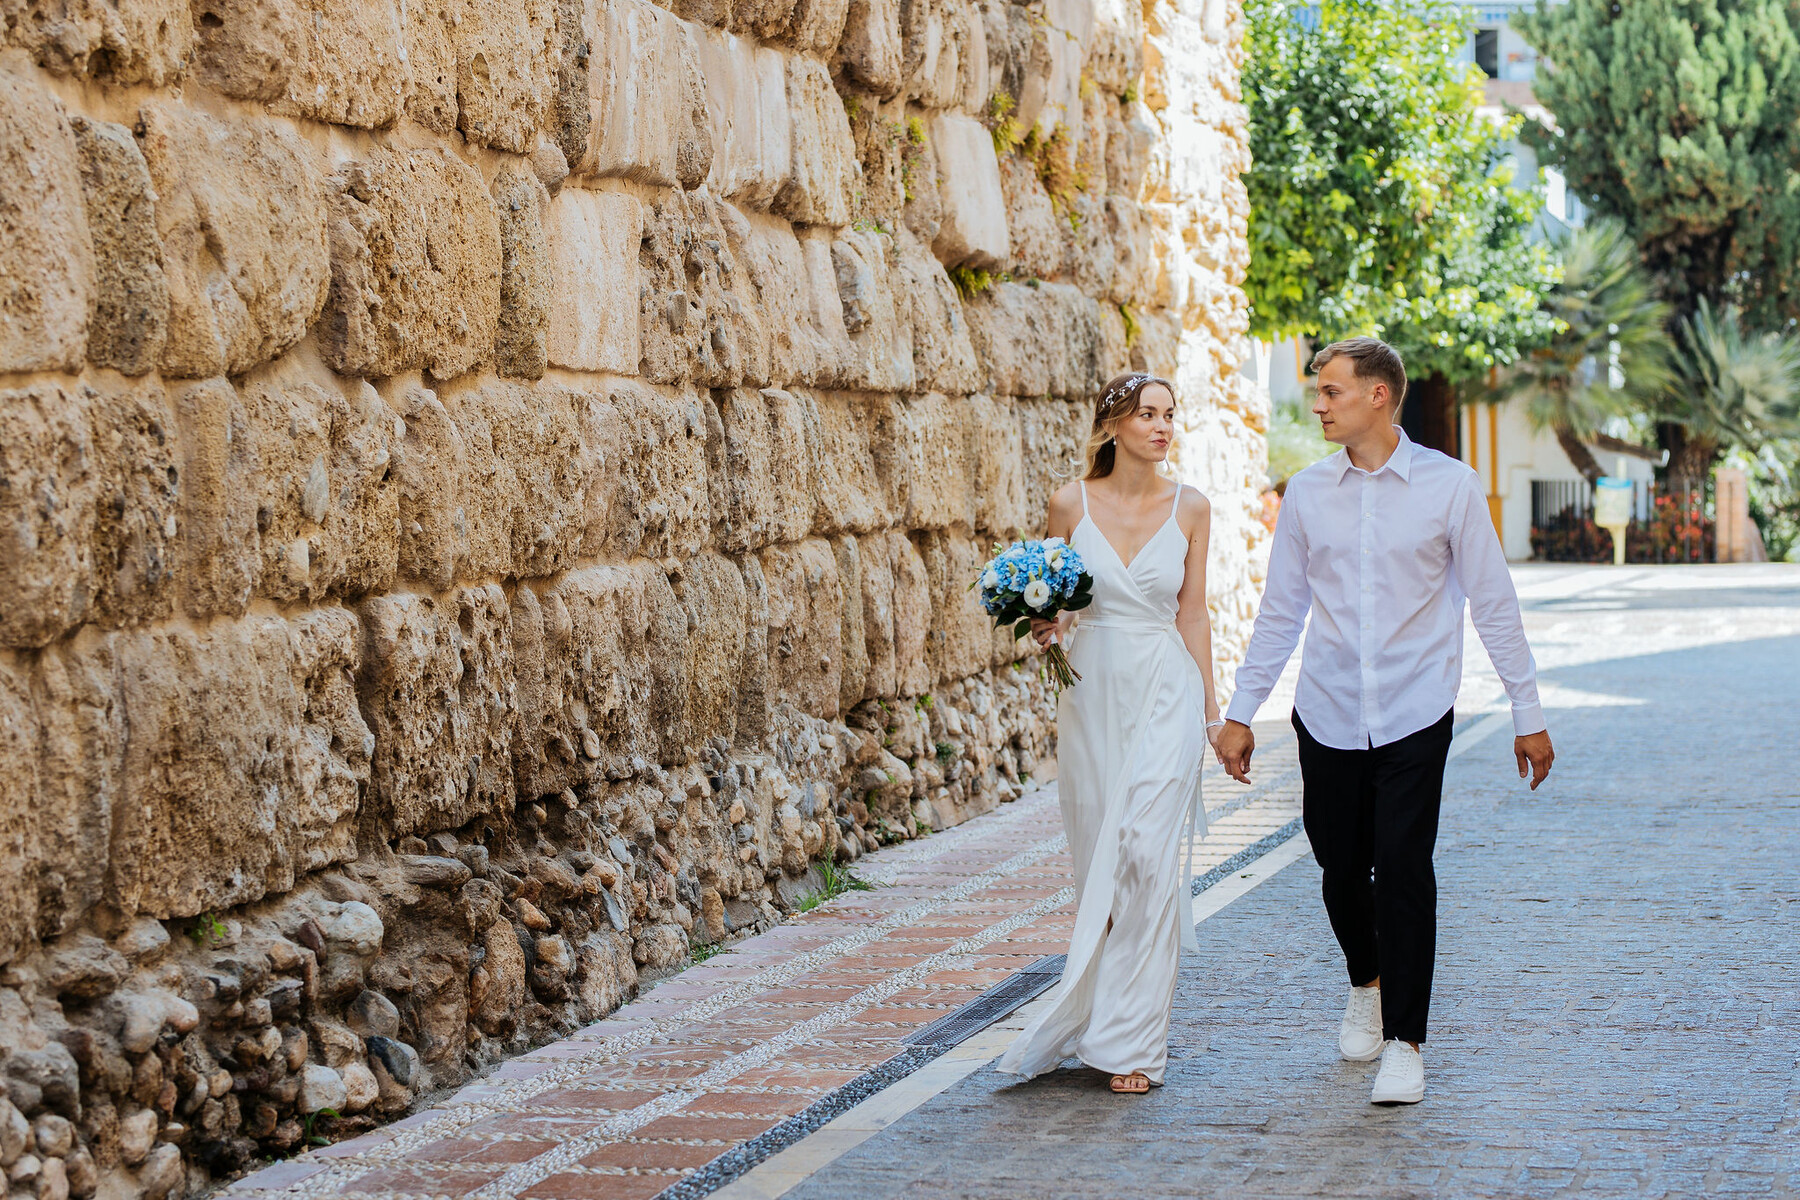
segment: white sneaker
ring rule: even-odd
[[[1419,1051],[1403,1040],[1395,1039],[1387,1043],[1382,1055],[1381,1065],[1372,1090],[1371,1103],[1385,1105],[1418,1103],[1422,1100],[1425,1088],[1423,1061]]]
[[[1363,1062],[1372,1060],[1381,1054],[1384,1041],[1379,986],[1354,987],[1350,989],[1347,1005],[1340,1027],[1339,1044],[1343,1058],[1350,1061]]]

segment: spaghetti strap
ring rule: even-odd
[[[1085,518],[1089,516],[1087,495],[1085,485],[1085,480],[1080,480],[1078,484],[1082,501],[1083,511],[1083,517]]]
[[[1172,506],[1170,516],[1172,520],[1178,512],[1180,498],[1182,494],[1183,484],[1178,481],[1173,505]]]

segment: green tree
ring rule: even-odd
[[[1686,438],[1668,465],[1671,476],[1689,480],[1703,480],[1721,449],[1739,447],[1754,452],[1774,437],[1800,437],[1800,341],[1779,332],[1751,333],[1734,305],[1716,308],[1702,297],[1692,315],[1679,322],[1672,361],[1672,377],[1656,415],[1685,429]]]
[[[1789,0],[1576,0],[1545,6],[1521,15],[1512,23],[1545,58],[1533,93],[1555,116],[1556,129],[1533,125],[1527,136],[1596,212],[1622,218],[1680,318],[1693,314],[1702,299],[1736,304],[1755,328],[1773,328],[1800,314],[1800,271],[1793,248],[1800,240],[1800,50],[1795,28],[1800,8]]]
[[[1644,412],[1658,404],[1669,382],[1669,306],[1658,298],[1625,226],[1614,218],[1602,218],[1567,236],[1559,246],[1563,278],[1544,298],[1543,308],[1554,319],[1556,331],[1469,398],[1523,404],[1534,427],[1551,431],[1572,462],[1591,483],[1604,473],[1586,445],[1611,418]]]
[[[1251,262],[1245,286],[1252,303],[1251,333],[1268,340],[1299,334],[1322,340],[1376,332],[1400,348],[1421,391],[1439,395],[1512,359],[1554,329],[1539,301],[1558,276],[1554,257],[1527,237],[1540,205],[1536,195],[1515,188],[1505,149],[1518,120],[1496,122],[1478,113],[1481,73],[1457,59],[1468,29],[1458,7],[1440,0],[1329,0],[1315,7],[1292,0],[1252,0],[1245,87],[1253,164],[1245,177],[1251,205]]]

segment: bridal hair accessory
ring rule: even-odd
[[[1117,403],[1128,397],[1143,383],[1151,381],[1154,377],[1147,373],[1132,373],[1126,376],[1102,396],[1098,408],[1103,415]]]

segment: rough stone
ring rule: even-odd
[[[591,126],[584,154],[572,164],[577,174],[621,177],[656,186],[699,187],[711,170],[714,148],[711,125],[706,112],[707,95],[695,33],[684,21],[644,0],[598,0],[588,9],[589,72],[593,109],[599,117]]]
[[[403,109],[406,8],[395,0],[272,0],[266,3],[247,0],[197,0],[192,20],[199,36],[194,71],[203,82],[233,97],[270,102],[271,111],[335,124],[366,128],[390,127]]]
[[[549,251],[543,227],[543,212],[549,198],[537,176],[509,164],[496,175],[492,191],[499,222],[501,257],[501,286],[495,356],[496,369],[503,375],[534,379],[542,377],[548,364],[547,337],[551,298],[551,276]]]
[[[155,222],[155,193],[143,155],[126,127],[78,116],[70,121],[77,141],[88,226],[92,238],[95,264],[93,300],[89,321],[87,353],[92,362],[135,377],[155,368],[166,340],[169,296]]]
[[[638,260],[644,221],[638,200],[626,193],[598,193],[566,186],[550,205],[546,222],[552,290],[556,303],[550,314],[547,353],[551,364],[578,370],[636,374],[640,363]]]
[[[329,202],[331,294],[320,329],[320,350],[328,366],[343,374],[382,375],[422,367],[440,380],[462,374],[493,355],[500,312],[502,263],[499,222],[479,172],[439,149],[381,150],[340,167]]]
[[[95,298],[96,270],[87,221],[76,139],[60,103],[27,75],[0,68],[0,371],[77,370],[85,357],[89,309]]]
[[[198,378],[241,373],[276,356],[302,338],[322,310],[331,273],[325,235],[324,182],[311,150],[288,127],[266,120],[224,121],[160,99],[142,106],[140,142],[156,196],[155,219],[169,295],[168,329],[161,364],[164,375]]]
[[[810,58],[790,57],[787,62],[787,92],[791,133],[791,171],[776,195],[776,209],[792,221],[838,227],[849,223],[851,216],[851,193],[857,177],[855,146],[842,104],[822,63]]]

